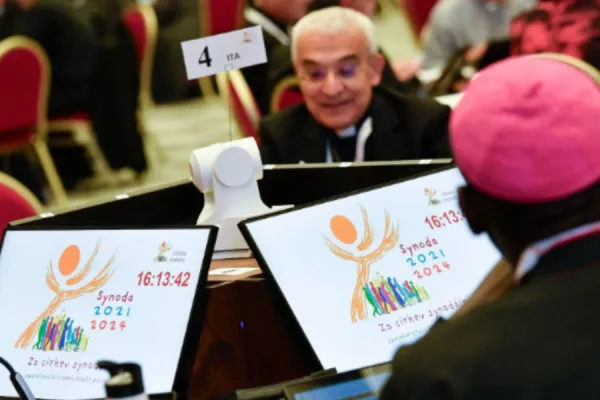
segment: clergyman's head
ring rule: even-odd
[[[343,130],[357,123],[364,115],[371,101],[373,88],[381,81],[384,59],[378,52],[375,40],[375,28],[371,20],[363,14],[351,9],[340,7],[330,7],[307,14],[295,25],[292,31],[291,44],[292,58],[306,105],[314,118],[323,125],[334,130]]]
[[[459,190],[460,205],[474,233],[487,233],[508,260],[514,265],[525,248],[541,240],[580,226],[600,220],[600,136],[597,129],[600,124],[600,74],[592,67],[575,58],[558,55],[537,55],[511,58],[484,69],[471,82],[451,116],[450,139],[454,158],[468,184]]]

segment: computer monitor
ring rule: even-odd
[[[500,258],[500,254],[486,236],[474,236],[465,222],[457,200],[457,187],[465,182],[456,167],[412,179],[394,183],[315,204],[248,220],[239,225],[264,272],[275,281],[323,368],[336,368],[341,372],[390,361],[397,347],[413,342],[424,335],[437,318],[450,316],[470,295]]]
[[[343,373],[337,375],[320,378],[309,381],[293,384],[285,387],[284,390],[286,400],[375,400],[379,398],[379,394],[391,375],[391,364],[388,363]]]
[[[378,185],[395,181],[446,167],[453,164],[453,159],[385,161],[325,163],[264,165],[264,177],[259,183],[261,195],[266,205],[303,205]]]
[[[353,163],[309,164],[293,164],[265,165],[263,179],[258,182],[261,197],[267,206],[286,205],[302,205],[357,190],[398,180],[451,165],[452,159],[436,159],[432,160],[419,160]],[[73,227],[86,226],[102,227],[120,225],[139,226],[171,226],[175,224],[195,224],[204,204],[203,194],[187,179],[183,181],[134,192],[125,192],[97,203],[91,203],[62,212],[46,213],[41,216],[12,223],[21,226],[38,227],[69,226]]]
[[[185,391],[195,355],[206,305],[205,288],[217,231],[216,227],[193,227],[187,228],[133,229],[27,229],[9,228],[5,234],[0,253],[0,355],[11,363],[24,377],[37,399],[89,399],[105,397],[104,385],[109,373],[97,368],[98,360],[138,363],[142,368],[146,392],[152,394]],[[7,373],[0,369],[0,397],[17,397]]]

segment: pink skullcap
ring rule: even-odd
[[[600,86],[595,80],[598,72],[592,69],[591,74],[583,70],[591,67],[577,60],[558,56],[544,55],[516,57],[495,64],[485,69],[473,79],[451,116],[450,129],[450,141],[456,162],[468,182],[484,193],[501,200],[525,203],[539,203],[562,199],[588,188],[600,180]]]

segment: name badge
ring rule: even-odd
[[[267,62],[266,51],[261,27],[255,26],[231,32],[187,41],[181,43],[187,76],[190,80],[212,75],[235,69],[239,69]]]

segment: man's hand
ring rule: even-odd
[[[465,54],[465,60],[470,63],[472,64],[476,64],[477,63],[482,59],[486,52],[488,48],[488,43],[481,43],[470,48]]]
[[[406,59],[393,61],[391,64],[392,69],[397,79],[402,82],[406,82],[409,81],[415,77],[420,68],[420,63],[415,57],[410,59]]]

